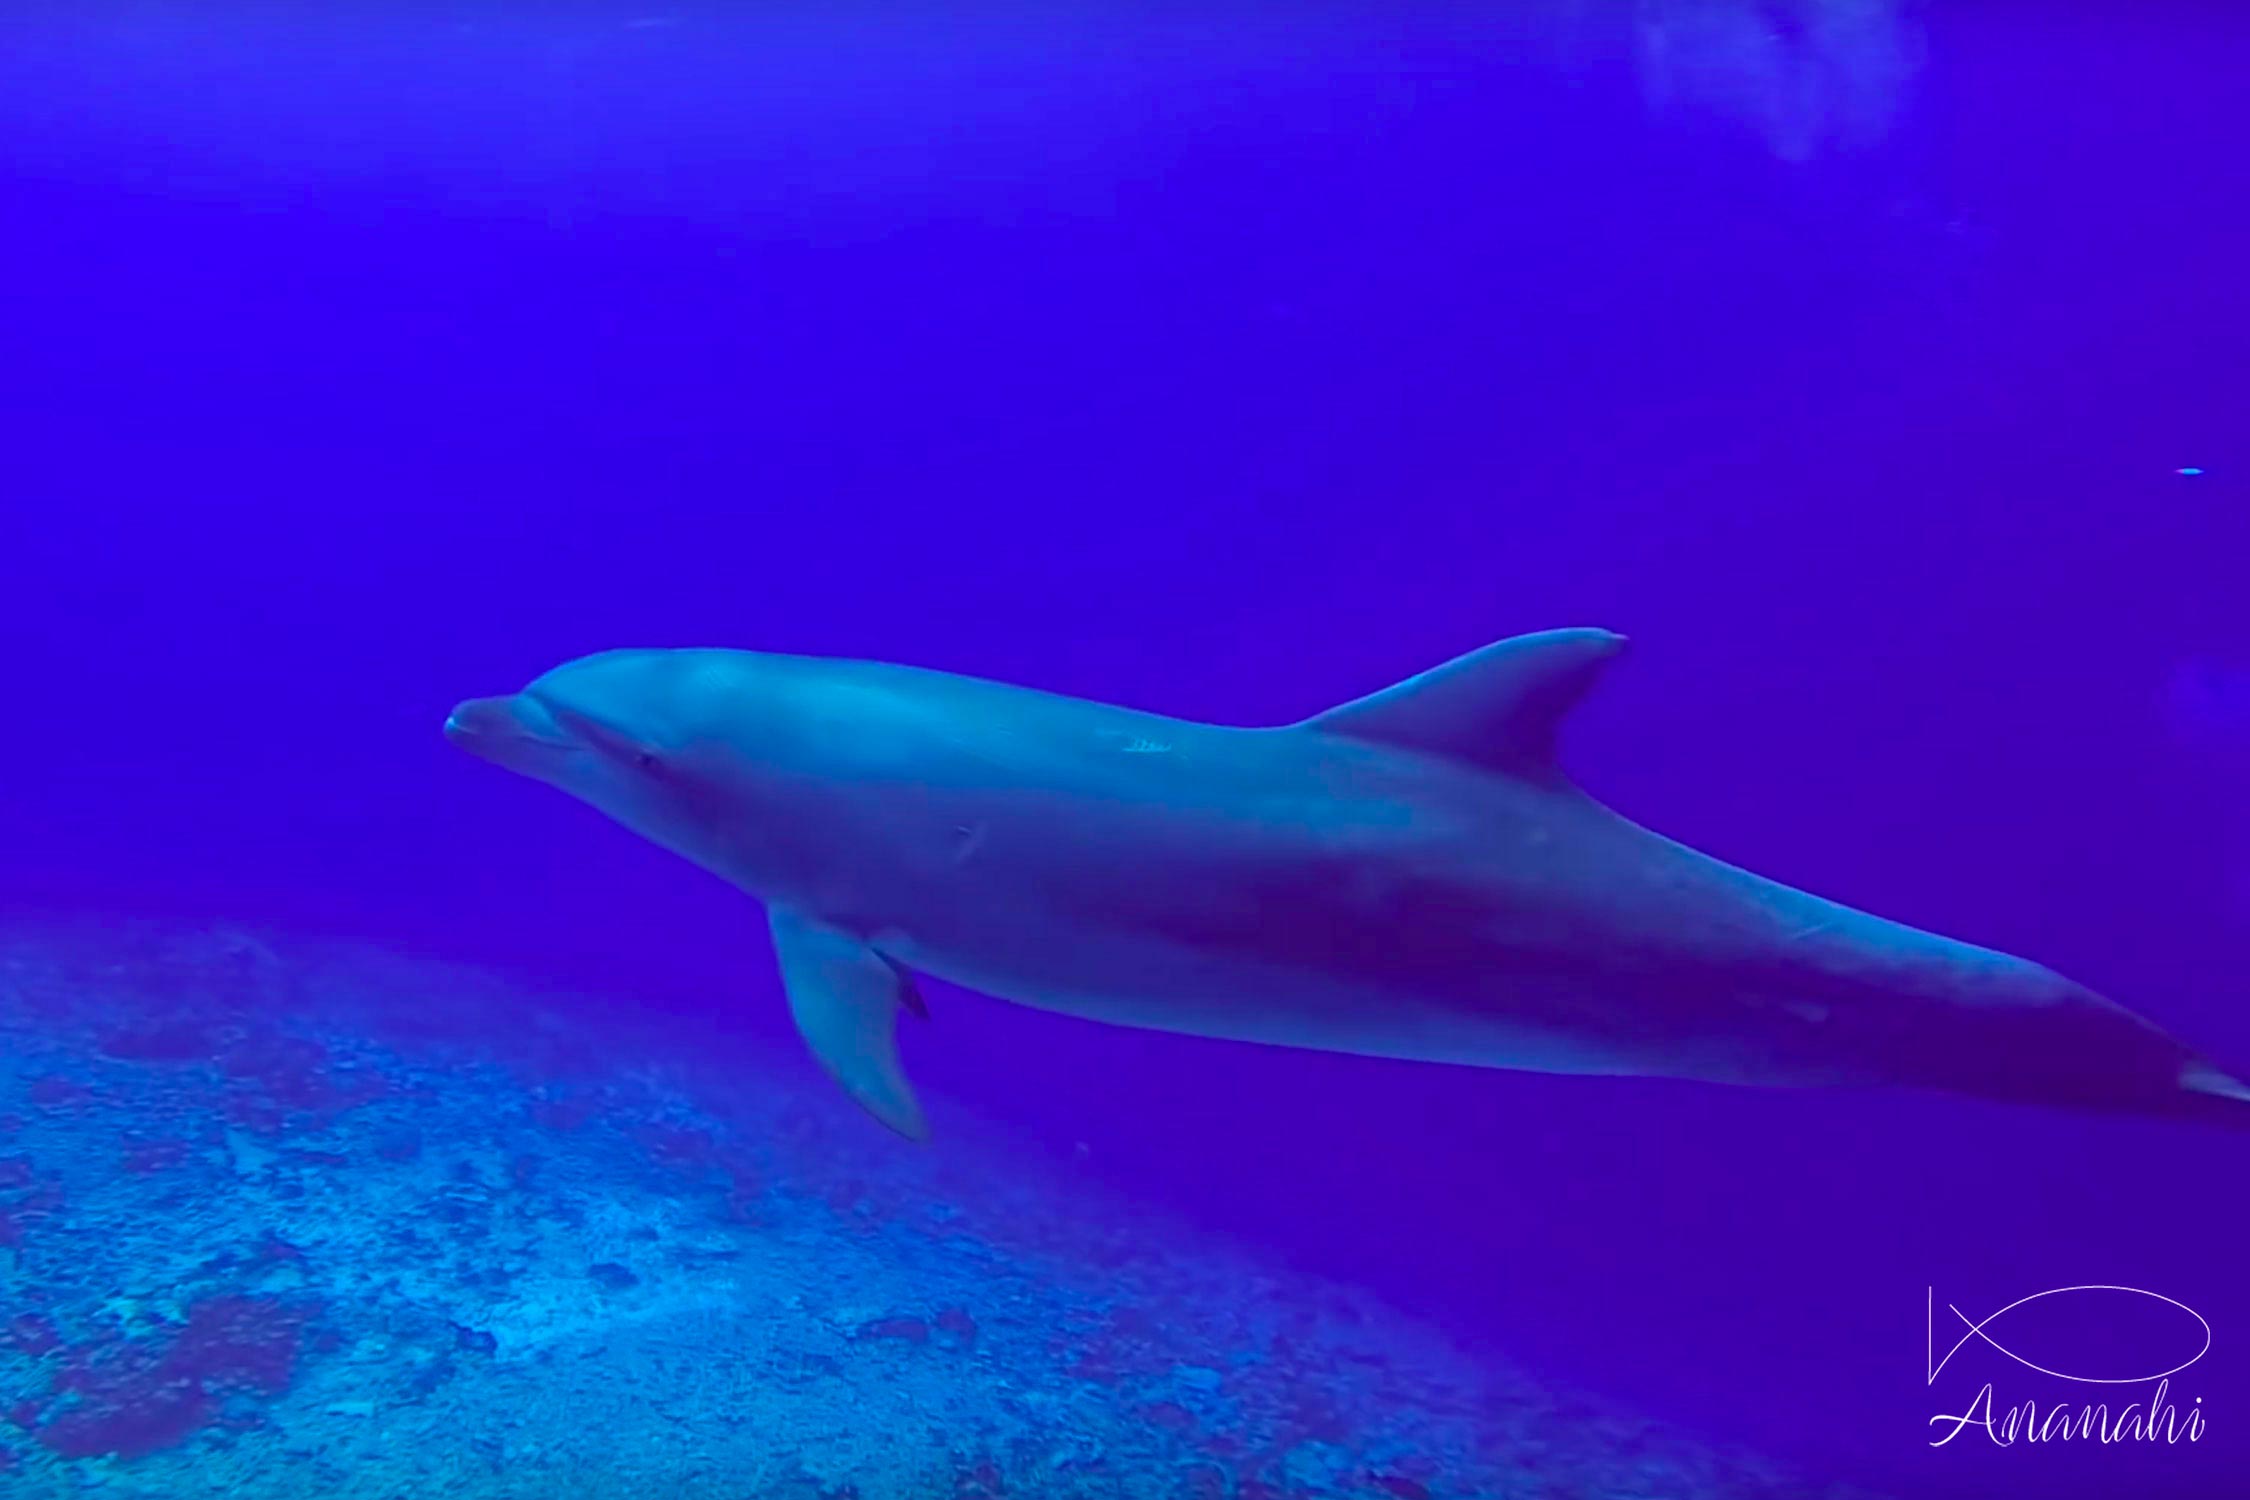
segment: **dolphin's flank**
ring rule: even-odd
[[[1576,788],[1554,759],[1558,726],[1623,644],[1613,633],[1579,628],[1507,639],[1291,727],[1252,729],[1201,724],[960,676],[891,665],[713,649],[610,651],[556,667],[516,695],[463,702],[445,728],[462,748],[568,792],[765,902],[792,1013],[814,1055],[866,1109],[903,1135],[927,1134],[895,1045],[898,1011],[919,1009],[917,970],[1032,1006],[1176,1032],[1483,1066],[1769,1084],[1906,1084],[2031,1103],[2250,1124],[2250,1088],[2143,1019],[2040,966],[1853,910],[1731,867],[1632,824]]]

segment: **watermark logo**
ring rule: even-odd
[[[2209,1322],[2182,1301],[2143,1289],[2113,1285],[2075,1285],[2036,1292],[1975,1319],[1949,1301],[1941,1318],[1933,1286],[1926,1291],[1926,1382],[1934,1391],[1948,1365],[1969,1346],[1996,1351],[2015,1366],[2005,1404],[1996,1382],[1987,1379],[1958,1410],[1941,1410],[1929,1418],[1931,1447],[1943,1447],[1969,1432],[1979,1432],[1996,1446],[2051,1442],[2171,1444],[2200,1442],[2207,1427],[2201,1396],[2175,1394],[2172,1382],[2208,1354],[2213,1339]],[[2057,1346],[2054,1334],[2075,1327],[2083,1348],[2066,1338]],[[2102,1387],[2099,1394],[2068,1387]]]

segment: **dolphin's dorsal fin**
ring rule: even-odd
[[[772,935],[793,1019],[816,1059],[862,1107],[887,1126],[913,1140],[927,1139],[927,1125],[900,1063],[896,1041],[897,1014],[902,1007],[927,1015],[910,975],[851,934],[775,904],[768,912]]]
[[[1333,708],[1303,723],[1323,732],[1390,744],[1521,774],[1552,774],[1557,727],[1624,645],[1624,637],[1602,629],[1573,628],[1517,636],[1488,645],[1377,692]]]

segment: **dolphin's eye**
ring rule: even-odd
[[[635,758],[637,766],[644,770],[652,770],[656,768],[659,762],[659,757],[652,751],[644,749],[637,752]]]

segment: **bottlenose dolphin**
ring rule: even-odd
[[[464,701],[446,722],[447,737],[477,755],[560,788],[765,902],[792,1015],[814,1055],[863,1107],[907,1137],[927,1134],[895,1044],[898,1012],[925,1014],[915,971],[1035,1007],[1172,1032],[1490,1067],[1786,1085],[1907,1084],[2010,1100],[2175,1117],[2250,1115],[2250,1089],[2134,1014],[2036,964],[1882,919],[1745,872],[1633,824],[1573,784],[1555,760],[1557,727],[1623,644],[1612,632],[1577,628],[1507,639],[1294,725],[1254,729],[1198,723],[962,676],[889,664],[716,649],[612,650],[556,667],[518,694]]]

